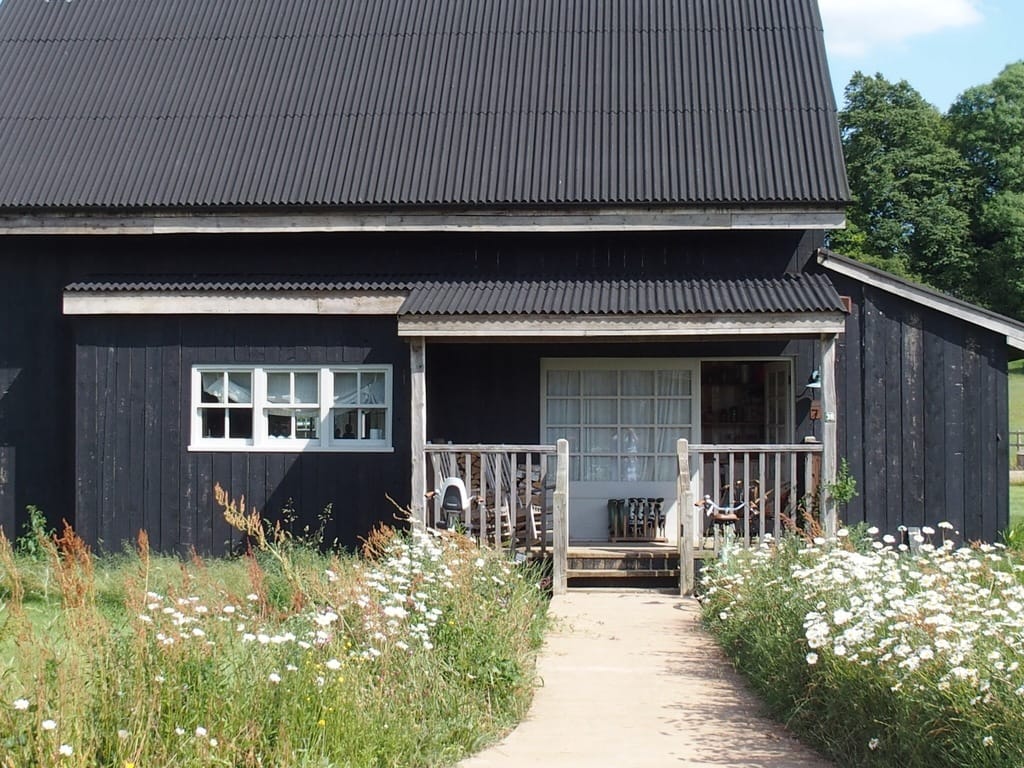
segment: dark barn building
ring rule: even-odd
[[[161,2],[4,0],[0,7],[0,58],[9,77],[0,98],[0,313],[0,524],[10,537],[31,503],[72,522],[89,541],[113,550],[145,528],[159,550],[220,553],[238,543],[212,500],[216,482],[273,516],[289,506],[306,525],[328,508],[326,536],[349,545],[396,511],[390,499],[423,515],[425,443],[539,445],[567,437],[570,447],[570,538],[607,539],[606,499],[622,494],[665,498],[671,532],[690,514],[675,503],[676,439],[717,446],[799,446],[817,440],[825,480],[846,457],[862,493],[838,515],[891,528],[949,519],[968,536],[991,538],[1007,523],[1006,361],[1024,348],[1024,326],[821,251],[826,230],[841,226],[848,193],[815,0],[510,0]]]

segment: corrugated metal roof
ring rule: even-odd
[[[840,312],[844,309],[838,293],[825,275],[788,275],[779,279],[694,280],[618,280],[596,281],[568,280],[431,282],[413,286],[398,315],[477,315],[682,314]]]
[[[848,195],[816,0],[217,0],[71,0],[3,0],[0,9],[0,208],[228,208],[380,206],[521,206],[571,204],[840,204]]]

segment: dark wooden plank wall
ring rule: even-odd
[[[80,531],[107,550],[117,549],[145,528],[155,549],[219,554],[239,547],[241,536],[227,525],[214,502],[212,490],[215,481],[272,517],[291,505],[297,514],[297,530],[312,525],[328,503],[333,510],[325,535],[351,546],[378,520],[390,520],[394,511],[384,494],[408,501],[409,474],[408,349],[397,337],[394,318],[219,318],[217,323],[191,318],[136,318],[129,324],[113,318],[82,318],[76,323],[77,427],[79,434],[95,437],[76,442],[76,508]],[[190,407],[190,371],[194,364],[251,362],[313,364],[380,362],[394,365],[393,453],[236,453],[188,451]]]
[[[840,513],[847,522],[865,521],[892,532],[900,525],[932,525],[946,519],[968,538],[995,539],[1008,522],[1008,453],[1005,445],[1008,417],[1005,339],[951,315],[944,314],[839,275],[830,275],[840,292],[853,298],[854,307],[840,345],[839,364],[841,385],[839,408],[840,455],[847,459],[861,494]]]
[[[810,340],[755,342],[738,340],[717,342],[623,343],[583,343],[555,344],[427,343],[427,362],[428,440],[461,442],[534,443],[540,440],[541,379],[541,358],[645,358],[788,357],[794,360],[795,395],[800,395],[800,389],[819,359],[817,342]],[[812,433],[808,417],[810,397],[798,397],[795,412],[797,441]]]
[[[44,242],[29,255],[18,251],[7,246],[0,254],[0,440],[7,461],[0,517],[0,526],[9,538],[19,535],[26,518],[25,509],[28,504],[39,506],[55,524],[63,517],[72,517],[72,498],[70,450],[72,438],[74,388],[68,375],[70,352],[65,336],[66,322],[59,312],[61,287],[59,265]]]

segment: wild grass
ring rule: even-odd
[[[0,765],[110,766],[115,767],[219,765],[242,766],[432,766],[452,763],[498,737],[524,714],[534,687],[533,660],[542,638],[546,601],[536,572],[454,534],[375,532],[359,555],[328,554],[272,532],[251,555],[229,560],[183,562],[151,553],[144,535],[135,550],[116,557],[97,558],[69,528],[57,538],[40,538],[41,552],[21,553],[0,537]],[[228,500],[229,513],[249,515]]]
[[[1017,360],[1008,364],[1009,426],[1010,430],[1024,430],[1024,360]]]
[[[708,571],[703,599],[704,621],[776,714],[800,735],[844,766],[964,767],[1020,766],[1024,760],[1024,595],[1020,557],[997,546],[962,547],[941,539],[943,529],[928,530],[911,552],[890,535],[880,540],[853,530],[829,541],[789,538],[756,551],[732,551]]]
[[[1011,529],[1017,527],[1024,526],[1024,484],[1015,484],[1011,483],[1009,487],[1009,521]]]

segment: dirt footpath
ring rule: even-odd
[[[508,766],[659,768],[667,766],[748,766],[760,768],[826,768],[831,764],[801,745],[781,726],[763,717],[759,704],[698,622],[698,606],[693,599],[645,591],[575,590],[551,601],[552,627],[538,665],[542,681],[527,719],[499,744],[462,763],[460,768],[493,768]]]

